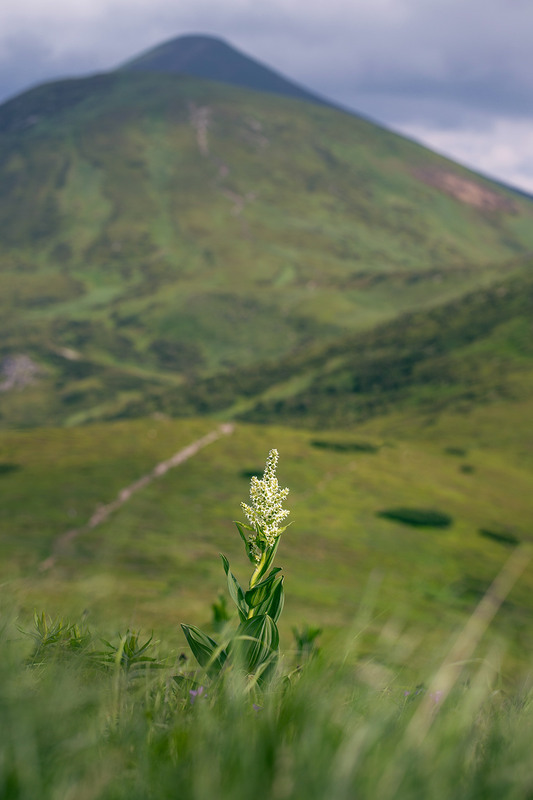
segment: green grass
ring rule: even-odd
[[[232,670],[215,685],[163,642],[145,651],[156,660],[152,667],[105,661],[97,652],[114,652],[81,627],[77,641],[66,635],[39,650],[8,621],[1,630],[0,705],[4,722],[0,739],[0,794],[7,800],[70,798],[117,800],[180,798],[187,800],[247,800],[251,795],[261,800],[283,797],[293,800],[351,800],[354,796],[387,800],[449,800],[525,800],[530,796],[532,773],[530,753],[533,707],[530,686],[503,688],[497,674],[497,652],[469,660],[447,691],[437,688],[440,654],[434,653],[429,668],[414,671],[408,666],[413,643],[397,630],[383,626],[381,639],[370,660],[357,652],[359,628],[307,663],[288,647],[281,662],[280,675],[262,690]],[[293,671],[298,662],[304,670]]]

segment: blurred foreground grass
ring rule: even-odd
[[[525,558],[531,539],[533,456],[528,404],[493,404],[468,414],[443,414],[434,419],[389,415],[353,429],[324,434],[242,424],[143,488],[93,531],[82,528],[96,508],[170,456],[215,428],[214,421],[152,419],[72,429],[4,433],[0,448],[2,583],[0,587],[0,797],[9,800],[156,800],[160,798],[240,800],[354,800],[530,800],[533,796],[531,741],[533,732],[531,563]],[[292,489],[288,501],[295,524],[285,534],[277,559],[287,578],[279,676],[263,691],[229,668],[217,685],[193,670],[179,622],[206,624],[219,591],[225,591],[218,552],[226,552],[237,574],[244,569],[241,543],[231,523],[248,491],[250,474],[260,474],[266,451],[274,445],[280,449],[279,481]],[[291,644],[291,627],[322,626],[322,651],[310,661]],[[76,628],[46,624],[47,646],[26,635],[34,608],[79,622]],[[77,525],[82,531],[62,549],[49,570],[40,569],[60,536]],[[127,659],[117,631],[146,630]],[[415,527],[380,514],[397,508],[417,510]],[[427,527],[436,512],[447,515],[447,527]],[[509,579],[489,588],[502,569]],[[142,650],[153,629],[159,641]]]
[[[419,670],[406,682],[409,656],[401,646],[401,638],[383,630],[381,640],[388,654],[387,667],[377,648],[371,660],[357,652],[360,631],[354,628],[339,652],[328,648],[303,664],[295,652],[286,651],[278,677],[263,691],[230,669],[217,684],[209,684],[205,674],[187,672],[190,664],[164,643],[148,651],[157,661],[146,667],[121,664],[120,656],[104,664],[93,652],[103,646],[96,638],[80,647],[50,646],[35,652],[31,641],[5,620],[1,633],[0,706],[3,722],[0,737],[0,796],[6,800],[140,800],[178,797],[184,800],[237,800],[286,798],[290,800],[375,800],[450,800],[526,800],[532,796],[533,693],[527,682],[509,691],[503,690],[491,659],[468,659],[448,688],[449,694],[434,685],[440,670]]]

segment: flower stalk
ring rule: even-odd
[[[276,474],[279,453],[273,448],[268,455],[262,479],[252,476],[250,487],[250,504],[240,503],[249,523],[236,522],[237,529],[244,543],[247,555],[254,568],[246,591],[231,571],[228,559],[222,555],[223,566],[227,577],[229,593],[237,608],[240,620],[239,628],[226,646],[220,646],[212,639],[194,626],[182,625],[189,644],[198,662],[213,676],[218,675],[230,660],[237,661],[249,673],[254,673],[264,681],[275,666],[279,651],[279,636],[276,624],[284,605],[283,577],[280,568],[273,566],[281,535],[288,526],[281,524],[291,512],[283,508],[283,503],[289,492],[288,488],[280,488]]]

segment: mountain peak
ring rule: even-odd
[[[218,37],[201,34],[189,34],[172,39],[143,53],[119,67],[120,71],[155,72],[181,74],[217,81],[258,91],[293,97],[317,104],[334,106],[334,104],[316,95],[291,81],[275,71],[246,55]]]

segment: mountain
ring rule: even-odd
[[[247,56],[219,38],[203,35],[187,35],[175,38],[145,52],[122,65],[119,69],[126,71],[153,72],[159,73],[188,75],[209,80],[213,80],[262,92],[266,92],[300,99],[315,103],[334,106],[334,104],[299,86],[265,65]]]
[[[0,106],[0,425],[74,424],[131,413],[131,408],[148,409],[154,397],[184,387],[189,391],[215,377],[228,388],[231,377],[269,362],[290,363],[290,359],[416,310],[431,309],[520,271],[533,247],[533,203],[371,122],[322,105],[186,75],[122,69],[109,74],[45,84]],[[209,409],[209,397],[197,410]]]

